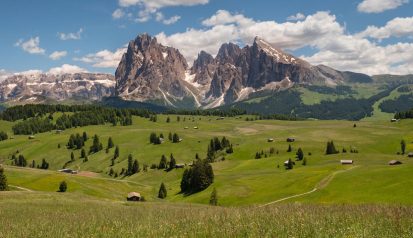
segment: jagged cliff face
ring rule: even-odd
[[[124,55],[116,71],[115,77],[117,81],[116,88],[116,94],[125,99],[139,101],[164,100],[168,105],[173,105],[172,101],[181,99],[189,95],[185,87],[183,80],[188,66],[186,61],[179,51],[173,48],[163,46],[157,42],[156,38],[153,38],[146,34],[137,37],[135,40],[130,42],[127,51]]]
[[[0,101],[4,102],[27,103],[40,103],[46,100],[52,100],[61,101],[70,99],[89,100],[99,100],[105,97],[111,96],[114,92],[115,86],[115,79],[113,75],[107,74],[98,74],[82,73],[57,75],[46,73],[37,73],[28,75],[20,74],[10,75],[0,81]]]
[[[127,52],[123,57],[116,72],[117,85],[116,90],[117,95],[127,100],[144,101],[162,101],[165,105],[176,106],[177,101],[192,97],[194,106],[206,108],[211,108],[247,99],[253,92],[281,90],[287,89],[295,84],[310,84],[315,83],[336,84],[344,80],[343,73],[325,66],[313,66],[306,62],[272,46],[264,40],[257,37],[252,45],[241,48],[237,45],[232,43],[223,44],[215,58],[206,52],[201,51],[189,70],[186,61],[178,50],[158,44],[156,39],[145,34],[138,36],[135,40],[130,42]]]

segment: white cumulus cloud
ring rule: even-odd
[[[116,9],[112,14],[112,18],[115,19],[119,19],[125,16],[125,12],[121,9]]]
[[[219,10],[212,16],[202,22],[205,28],[197,29],[191,28],[183,32],[168,35],[161,31],[156,37],[160,43],[178,48],[190,63],[196,58],[199,51],[203,50],[212,54],[216,55],[221,45],[227,42],[234,42],[242,45],[251,44],[255,36],[259,36],[275,46],[290,51],[309,47],[317,52],[313,54],[300,56],[314,65],[323,64],[340,70],[360,72],[372,75],[385,73],[400,74],[412,73],[413,56],[413,43],[396,43],[383,46],[362,37],[358,34],[349,34],[346,30],[345,25],[338,22],[335,16],[328,12],[319,12],[306,16],[302,21],[292,22],[258,21],[240,14],[233,14],[224,10]],[[402,36],[405,32],[394,33]]]
[[[53,60],[58,60],[66,56],[67,55],[67,51],[54,51],[53,53],[49,55],[49,58]]]
[[[58,33],[58,37],[62,40],[79,40],[81,39],[81,35],[83,32],[83,28],[80,28],[77,32],[73,33]]]
[[[82,73],[88,72],[87,70],[78,66],[74,65],[66,64],[61,65],[63,66],[57,67],[56,67],[49,69],[48,73],[50,74],[54,74],[58,75],[65,74]]]
[[[305,19],[305,15],[301,13],[297,13],[296,15],[292,15],[287,18],[288,21],[296,21]]]
[[[401,18],[398,17],[393,19],[386,23],[386,25],[382,27],[373,26],[369,26],[362,32],[358,34],[358,36],[363,37],[368,37],[378,39],[380,40],[392,37],[401,37],[408,36],[413,37],[413,17]]]
[[[387,10],[395,9],[405,4],[409,3],[409,0],[363,0],[358,6],[357,8],[359,12],[370,13],[379,13],[383,12]]]
[[[91,54],[87,54],[86,56],[79,58],[74,58],[74,60],[79,61],[90,64],[94,67],[99,68],[116,68],[121,60],[124,53],[126,52],[127,48],[123,47],[124,48],[120,48],[113,52],[109,50],[104,50]]]
[[[35,37],[33,38],[28,39],[30,40],[25,41],[22,39],[18,40],[15,44],[16,47],[20,47],[21,48],[26,52],[30,53],[31,54],[45,54],[45,49],[41,48],[40,45],[40,39],[39,37]]]

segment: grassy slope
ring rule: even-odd
[[[161,182],[165,182],[168,192],[167,201],[181,202],[207,203],[213,187],[217,188],[219,195],[219,202],[223,205],[239,205],[267,203],[284,197],[310,191],[325,178],[335,172],[344,169],[339,163],[339,159],[353,159],[359,167],[344,173],[337,174],[327,186],[320,191],[295,200],[314,203],[381,203],[393,202],[407,204],[413,204],[412,193],[408,188],[413,187],[413,182],[411,178],[413,161],[409,161],[406,157],[396,155],[402,137],[408,142],[413,141],[413,137],[409,132],[413,126],[413,121],[408,120],[393,124],[387,121],[357,122],[357,128],[353,128],[353,123],[346,121],[301,121],[297,122],[277,121],[263,121],[247,122],[243,119],[227,118],[219,122],[212,117],[196,117],[192,120],[177,122],[175,116],[171,116],[171,123],[165,123],[166,116],[159,116],[158,122],[154,123],[142,118],[134,118],[134,125],[127,127],[93,126],[68,130],[61,134],[45,133],[37,135],[35,140],[28,140],[27,136],[16,136],[11,140],[0,142],[0,155],[6,163],[11,163],[7,158],[18,149],[30,162],[33,158],[39,163],[43,157],[51,164],[50,171],[7,169],[10,184],[29,188],[37,191],[55,191],[60,180],[65,179],[69,180],[69,192],[85,194],[107,199],[123,200],[128,191],[139,191],[149,200],[155,200]],[[89,135],[98,134],[105,145],[109,136],[113,137],[115,144],[120,146],[121,156],[113,168],[118,172],[127,166],[127,156],[130,152],[142,164],[158,163],[162,154],[168,155],[172,152],[179,163],[190,163],[197,153],[204,157],[208,141],[214,136],[227,136],[234,145],[235,153],[227,156],[225,161],[214,163],[215,183],[205,191],[188,197],[179,194],[179,184],[183,170],[179,169],[169,172],[151,170],[126,178],[138,184],[63,175],[53,171],[59,169],[70,157],[70,151],[64,148],[70,133],[87,131]],[[104,171],[97,176],[110,179],[106,174],[113,152],[113,148],[108,155],[103,151],[89,157],[89,162],[84,163],[79,159],[70,167],[97,172]],[[292,171],[286,171],[282,165],[285,160],[295,157],[295,153],[286,153],[288,145],[284,139],[291,136],[297,138],[297,142],[292,144],[294,151],[300,147],[304,150],[309,164],[305,167],[298,163]],[[183,138],[183,142],[178,144],[166,143],[157,146],[148,144],[149,133],[153,131],[167,135],[169,131],[176,132]],[[327,140],[333,140],[339,149],[355,147],[359,150],[359,154],[342,154],[327,156],[323,155]],[[271,157],[255,161],[254,156],[257,151],[268,151],[270,147],[275,147],[280,153]],[[387,162],[393,159],[400,159],[404,164],[397,167],[388,167]],[[0,122],[0,128],[10,130],[10,123]],[[268,137],[276,138],[274,143],[265,142]],[[409,143],[407,150],[413,150],[413,145]],[[62,145],[61,149],[56,148],[58,143]],[[191,129],[197,125],[199,130]],[[80,151],[74,151],[78,157]],[[313,153],[308,157],[307,152]],[[187,125],[190,129],[183,129]]]

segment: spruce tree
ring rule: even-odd
[[[127,171],[126,175],[130,175],[132,174],[133,164],[133,158],[131,154],[129,154],[128,157],[128,164]]]
[[[165,155],[162,155],[161,158],[158,168],[159,169],[166,169],[167,167],[167,159]]]
[[[172,134],[170,131],[168,135],[168,140],[171,141],[173,140]]]
[[[217,206],[218,204],[218,197],[217,193],[216,188],[214,188],[211,194],[209,204],[213,206]]]
[[[139,163],[137,159],[135,159],[132,166],[132,174],[135,174],[139,172]]]
[[[59,192],[66,192],[67,188],[67,183],[64,181],[62,181],[59,186]]]
[[[88,139],[88,136],[86,132],[83,132],[82,138],[83,136],[83,141],[85,141],[85,143]]]
[[[86,157],[86,153],[85,149],[82,148],[81,151],[81,157],[79,158],[85,158]]]
[[[120,147],[116,146],[113,159],[114,159],[118,158],[120,154],[119,155],[120,151],[119,153],[119,148]]]
[[[75,160],[75,156],[73,152],[71,152],[71,161],[74,161]]]
[[[290,144],[289,145],[287,151],[287,152],[291,152],[292,150],[292,148]]]
[[[403,140],[402,139],[400,143],[401,147],[401,151],[403,155],[405,154],[406,144],[406,143],[404,139]]]
[[[299,161],[300,161],[304,159],[304,154],[301,148],[299,148],[296,154],[298,162]]]
[[[0,166],[0,191],[7,191],[8,189],[8,184],[6,175],[4,173],[4,168]]]
[[[288,159],[287,163],[285,165],[286,169],[289,170],[293,169],[293,165],[294,165],[293,161],[290,159]]]
[[[176,166],[176,161],[172,153],[171,153],[170,157],[169,168],[171,170],[175,168]]]
[[[170,117],[168,116],[166,120],[166,123],[170,123]]]
[[[167,191],[165,186],[163,182],[162,182],[160,186],[160,188],[158,194],[158,198],[164,199],[164,197],[165,199],[167,195]]]
[[[114,144],[111,136],[110,138],[109,136],[108,141],[107,148],[109,149],[114,147]]]

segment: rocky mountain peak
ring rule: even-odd
[[[220,48],[216,57],[216,61],[220,62],[221,63],[226,63],[235,64],[235,63],[240,55],[242,51],[240,47],[237,45],[233,43],[224,43]]]

